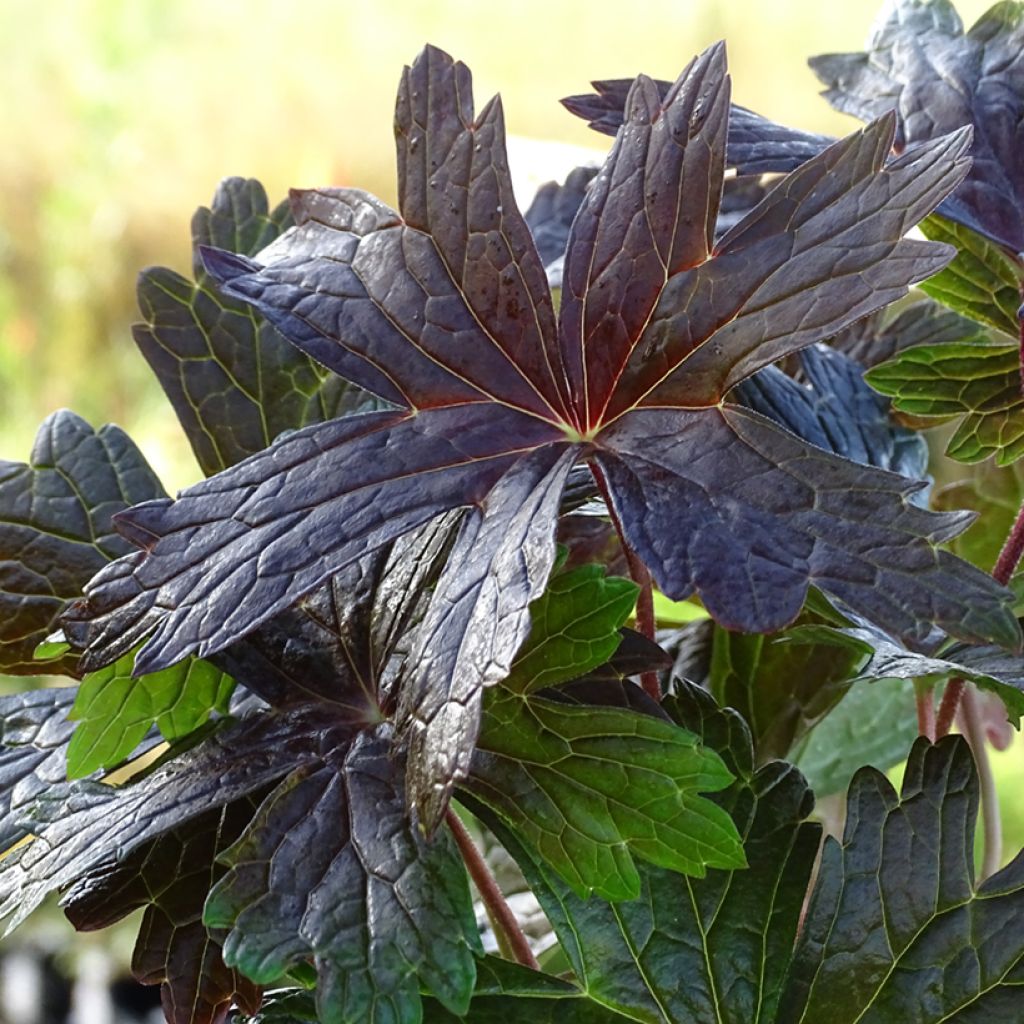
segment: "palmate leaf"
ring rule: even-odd
[[[168,742],[184,738],[205,723],[212,712],[227,713],[235,681],[208,662],[191,657],[159,672],[137,678],[132,677],[134,654],[129,654],[108,666],[85,676],[80,685],[68,717],[78,723],[67,750],[67,778],[80,778],[100,769],[113,767],[125,760],[154,725]]]
[[[634,1020],[659,1024],[672,1020],[711,1024],[758,1024],[772,1021],[818,842],[818,826],[803,821],[814,803],[803,779],[793,767],[776,761],[755,772],[749,734],[738,713],[719,710],[707,694],[695,687],[683,686],[679,698],[670,698],[666,704],[675,719],[698,735],[709,748],[719,751],[737,781],[714,797],[734,818],[743,841],[749,867],[738,871],[711,871],[701,880],[647,865],[640,866],[641,889],[638,899],[614,904],[580,898],[547,865],[527,852],[516,836],[484,808],[476,808],[518,860],[567,953],[580,986],[589,998]]]
[[[921,227],[927,238],[956,246],[957,254],[949,265],[921,284],[922,290],[951,309],[1014,338],[1020,335],[1020,308],[1024,283],[1024,266],[1008,257],[1004,251],[977,232],[935,213],[922,222]]]
[[[136,445],[118,428],[108,424],[97,431],[70,411],[59,411],[41,425],[28,464],[0,461],[0,673],[38,675],[42,668],[32,657],[35,649],[53,629],[57,617],[68,601],[76,599],[90,578],[110,560],[129,553],[133,546],[111,528],[111,516],[135,503],[164,496],[163,488]],[[48,673],[77,674],[78,654],[69,653],[44,667]]]
[[[962,737],[947,737],[934,747],[920,739],[911,751],[899,797],[881,773],[865,768],[855,776],[847,798],[846,830],[841,843],[827,838],[816,884],[775,1021],[780,1024],[826,1020],[838,1024],[883,1024],[897,1019],[932,1024],[949,1021],[967,1024],[1013,1019],[1019,1010],[1019,978],[1024,955],[1024,940],[1019,923],[1024,881],[1024,859],[1020,855],[1005,869],[978,886],[974,880],[973,838],[978,804],[978,780],[971,751]]]
[[[138,283],[138,300],[145,322],[134,326],[134,338],[169,397],[205,475],[216,473],[267,447],[281,432],[328,419],[367,405],[368,398],[303,355],[248,306],[217,294],[198,257],[195,261],[195,283],[165,267],[143,270]],[[271,212],[260,182],[230,177],[220,184],[209,208],[199,207],[192,220],[193,246],[214,245],[247,254],[260,251],[292,223],[286,202]]]
[[[916,416],[945,418],[961,415],[960,423],[947,445],[946,454],[959,461],[971,463],[994,457],[997,465],[1008,465],[1024,455],[1024,399],[1021,392],[1020,345],[955,344],[907,348],[894,359],[871,369],[865,377],[875,389],[892,397],[894,406],[902,412]]]
[[[261,990],[242,975],[224,965],[220,944],[202,924],[203,906],[211,886],[225,871],[214,863],[216,854],[236,839],[255,811],[254,803],[244,800],[201,816],[140,849],[120,863],[107,864],[85,875],[63,898],[65,913],[78,931],[106,928],[141,906],[145,908],[132,962],[132,974],[143,984],[160,984],[165,1017],[169,1024],[217,1024],[225,1020],[233,1002],[251,1013],[259,1009]]]
[[[974,126],[973,165],[964,183],[942,204],[943,215],[981,234],[1015,254],[1024,253],[1024,175],[1019,150],[1024,113],[1024,7],[1015,2],[998,2],[966,32],[950,0],[896,0],[886,4],[871,32],[865,52],[818,56],[808,62],[827,88],[823,95],[839,110],[869,121],[894,107],[898,113],[897,145],[901,148],[968,124]]]
[[[702,878],[707,867],[736,868],[745,865],[743,850],[729,816],[700,795],[728,787],[732,777],[716,754],[700,747],[693,735],[673,724],[630,710],[559,703],[543,697],[518,695],[499,687],[489,694],[466,789],[494,810],[580,896],[595,894],[606,901],[635,898],[641,884],[634,857]]]
[[[25,809],[41,794],[66,779],[66,750],[74,726],[66,718],[75,696],[75,688],[45,688],[0,698],[0,853],[5,852],[28,833],[22,822]]]
[[[473,954],[480,949],[465,874],[453,841],[446,833],[428,844],[406,815],[400,770],[389,754],[388,736],[365,732],[319,767],[292,773],[266,800],[245,833],[221,858],[229,869],[207,900],[205,920],[209,927],[229,930],[224,943],[224,960],[258,982],[274,981],[299,962],[311,957],[318,973],[317,999],[318,1019],[325,1024],[377,1021],[383,1024],[410,1024],[420,1018],[420,982],[455,1014],[466,1011],[476,975]]]
[[[965,517],[932,514],[907,504],[915,483],[826,454],[753,413],[722,402],[731,387],[784,355],[833,334],[903,293],[948,260],[947,248],[901,237],[955,186],[966,171],[966,131],[935,140],[887,162],[894,124],[887,118],[833,146],[781,181],[762,203],[711,248],[724,168],[729,106],[724,50],[716,46],[693,61],[664,99],[645,77],[632,88],[626,122],[571,228],[557,325],[543,266],[512,196],[498,101],[473,119],[468,69],[429,47],[404,75],[397,108],[399,212],[354,189],[297,193],[294,227],[254,259],[208,250],[205,263],[229,296],[248,300],[295,345],[334,371],[399,407],[305,428],[171,501],[138,506],[119,521],[143,549],[94,578],[79,616],[92,621],[88,667],[96,667],[149,634],[135,667],[140,672],[225,648],[373,549],[454,507],[472,508],[429,606],[397,721],[410,746],[408,790],[426,828],[436,827],[454,779],[466,771],[479,717],[480,690],[505,676],[526,633],[528,603],[540,594],[554,560],[554,520],[571,464],[589,457],[605,478],[626,534],[667,597],[699,594],[719,622],[748,632],[777,629],[795,617],[812,582],[916,644],[937,625],[958,635],[1016,645],[1021,637],[1006,591],[936,546],[964,528]]]

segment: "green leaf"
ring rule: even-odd
[[[357,734],[350,747],[329,751],[321,765],[297,769],[269,795],[240,839],[219,857],[229,870],[208,896],[204,920],[209,928],[229,930],[224,942],[224,961],[260,984],[279,979],[296,963],[312,959],[318,973],[316,995],[318,1018],[326,1024],[414,1024],[421,1019],[420,986],[454,1013],[464,1013],[472,996],[479,943],[465,871],[451,836],[444,831],[429,842],[406,814],[401,763],[392,756],[389,726]]]
[[[168,396],[205,475],[211,475],[268,446],[281,432],[330,419],[366,405],[366,396],[301,353],[247,305],[223,297],[195,259],[195,283],[165,267],[143,270],[138,283],[138,302],[145,322],[135,325],[134,338]],[[263,186],[257,181],[231,177],[220,183],[210,208],[200,207],[192,221],[193,246],[214,245],[249,254],[264,248],[292,223],[287,201],[270,211]]]
[[[946,418],[956,416],[963,417],[946,450],[948,455],[960,461],[970,463],[994,457],[998,465],[1008,465],[1024,455],[1024,398],[1021,394],[1020,345],[954,343],[934,346],[922,346],[906,349],[893,359],[866,372],[867,381],[883,394],[891,396],[896,409],[913,416]]]
[[[78,722],[68,749],[68,778],[81,778],[99,769],[112,768],[125,760],[155,724],[169,743],[185,737],[207,721],[212,712],[226,713],[235,682],[207,661],[190,657],[162,671],[132,678],[135,651],[106,667],[86,675],[82,681],[69,718]]]
[[[1017,311],[1021,303],[1022,268],[1009,257],[1004,250],[968,228],[933,213],[921,222],[920,227],[928,239],[949,243],[957,248],[957,255],[947,267],[920,284],[923,291],[940,302],[980,323],[984,323],[1016,339],[1020,330]]]
[[[968,509],[978,514],[977,520],[962,534],[951,541],[950,546],[959,555],[986,571],[991,572],[1024,500],[1024,463],[1018,462],[1012,466],[1002,467],[992,461],[972,466],[969,478],[942,488],[933,498],[934,507],[943,510]]]
[[[980,886],[975,884],[973,844],[978,805],[978,780],[971,751],[962,737],[947,737],[934,746],[922,739],[912,749],[899,796],[880,772],[866,767],[855,776],[848,795],[847,823],[842,842],[826,839],[817,880],[775,1024],[822,1022],[837,1024],[889,1024],[895,1022],[979,1024],[1020,1019],[1020,976],[1024,963],[1024,929],[1021,908],[1024,897],[1024,854]]]
[[[785,757],[813,726],[831,711],[849,690],[854,673],[864,657],[858,652],[838,649],[834,643],[792,644],[780,641],[780,636],[732,632],[716,626],[714,630],[708,688],[720,705],[740,711],[750,728],[758,762]],[[797,622],[815,621],[817,617],[805,612]]]
[[[794,760],[818,798],[845,791],[856,771],[866,764],[884,772],[903,761],[918,734],[914,686],[911,680],[888,679],[853,686],[837,707],[812,729],[796,753]]]
[[[515,692],[526,694],[576,678],[607,662],[618,648],[621,638],[619,630],[625,623],[633,609],[639,589],[631,580],[606,575],[604,566],[588,564],[552,577],[544,594],[530,604],[531,628],[529,636],[518,654],[504,685]]]
[[[639,893],[640,879],[634,857],[701,878],[709,867],[734,868],[745,864],[740,840],[728,815],[700,794],[724,789],[733,778],[716,753],[701,746],[696,737],[673,723],[624,709],[559,703],[540,697],[525,697],[498,687],[487,692],[481,731],[466,788],[493,809],[582,897],[592,893],[606,900],[630,899]]]
[[[33,660],[46,662],[55,660],[61,658],[71,650],[71,644],[64,640],[48,638],[37,645],[33,652]]]
[[[737,779],[713,798],[733,817],[742,838],[749,867],[743,871],[714,870],[700,880],[648,865],[640,865],[641,888],[638,898],[613,904],[580,897],[501,820],[483,807],[478,811],[521,866],[568,955],[582,989],[590,999],[633,1020],[655,1024],[676,1021],[698,1024],[768,1024],[772,1022],[818,842],[819,827],[804,820],[814,802],[802,777],[792,766],[775,761],[755,771],[749,732],[738,713],[720,709],[704,690],[684,684],[678,697],[666,700],[666,707],[683,726],[694,731],[708,748],[717,750]]]

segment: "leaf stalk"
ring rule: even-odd
[[[974,687],[965,687],[961,703],[961,719],[964,733],[972,749],[979,776],[981,795],[981,808],[983,827],[983,853],[978,882],[983,881],[1000,869],[1002,861],[1002,838],[1001,817],[997,789],[988,752],[986,735],[977,693]]]
[[[480,895],[495,933],[502,954],[523,966],[540,971],[539,965],[520,926],[483,857],[458,815],[449,807],[444,815],[470,876]]]
[[[649,570],[628,542],[620,519],[615,509],[607,482],[601,467],[591,462],[591,469],[626,557],[631,577],[640,588],[635,613],[637,630],[652,642],[656,642],[656,622],[653,597],[653,584]],[[663,698],[656,671],[641,673],[641,684],[648,696],[660,703]]]

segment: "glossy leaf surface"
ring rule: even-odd
[[[134,338],[169,397],[205,475],[212,475],[267,447],[281,432],[326,420],[366,405],[366,398],[299,352],[249,306],[219,295],[197,257],[194,283],[165,267],[148,268],[139,277],[138,300],[145,322],[134,326]],[[192,220],[192,246],[213,245],[250,255],[264,248],[292,223],[286,202],[270,211],[264,189],[257,181],[231,177],[220,184],[209,208],[199,207]]]
[[[329,753],[322,765],[293,773],[268,797],[241,839],[221,857],[229,871],[210,894],[204,918],[209,927],[229,930],[224,944],[225,961],[256,981],[272,982],[297,962],[312,957],[318,974],[317,1005],[320,1021],[359,1024],[370,1019],[385,1024],[410,1024],[420,1019],[420,984],[456,1014],[465,1011],[474,987],[475,968],[473,953],[478,944],[466,877],[453,842],[445,834],[428,843],[406,816],[402,781],[385,736],[361,733],[346,752]]]
[[[818,840],[818,827],[803,821],[812,806],[812,798],[797,770],[777,761],[755,772],[749,734],[737,713],[719,710],[710,696],[694,687],[685,687],[677,703],[669,706],[674,717],[722,755],[737,780],[714,798],[735,818],[750,867],[737,871],[710,871],[705,879],[696,879],[645,865],[640,868],[641,890],[638,899],[614,904],[579,899],[563,881],[526,851],[507,830],[497,832],[520,863],[565,948],[580,984],[589,997],[636,1020],[660,1024],[667,1020],[713,1024],[753,1024],[772,1021]]]
[[[835,141],[832,137],[802,131],[777,124],[743,107],[734,104],[731,108],[727,152],[729,165],[742,175],[793,170]],[[562,102],[570,112],[588,121],[590,127],[604,134],[615,135],[624,122],[626,106],[633,79],[614,79],[591,82],[594,92],[565,98]],[[654,85],[663,100],[669,93],[674,83],[655,80]]]
[[[216,853],[234,840],[256,810],[250,801],[242,801],[202,816],[141,849],[120,864],[112,864],[86,875],[63,899],[65,912],[78,931],[106,928],[141,906],[145,908],[132,962],[132,975],[143,984],[160,984],[165,1017],[169,1024],[221,1024],[234,1002],[251,1014],[260,1006],[261,990],[250,981],[224,964],[220,944],[202,924],[203,906],[211,885],[224,871],[215,864]]]
[[[1019,1005],[1018,977],[1024,955],[1024,939],[1018,926],[1024,881],[1024,861],[1021,857],[979,886],[974,882],[973,839],[978,806],[978,783],[971,752],[962,737],[948,737],[934,747],[919,739],[910,755],[900,795],[875,769],[863,769],[853,780],[847,800],[847,823],[842,842],[827,838],[816,885],[777,1016],[777,1024],[827,1019],[835,1024],[882,1024],[896,1019],[934,1023],[954,1020],[968,1024],[1013,1018]]]
[[[39,675],[40,665],[32,659],[35,648],[55,627],[56,618],[67,603],[79,597],[87,581],[110,560],[129,553],[133,545],[113,531],[111,516],[133,504],[163,496],[163,488],[135,444],[118,428],[108,424],[97,431],[75,414],[64,410],[51,415],[39,429],[28,464],[0,461],[0,671],[10,674]],[[77,654],[69,653],[58,661],[47,663],[46,672],[77,674]]]
[[[947,445],[946,453],[959,461],[971,463],[994,457],[998,465],[1008,465],[1024,455],[1024,398],[1021,393],[1020,345],[954,344],[908,348],[894,359],[869,371],[867,378],[873,387],[892,398],[896,408],[909,415],[940,418],[961,417],[957,428]]]
[[[823,95],[839,110],[869,121],[894,107],[899,114],[898,147],[906,146],[967,124],[974,128],[973,167],[964,184],[944,204],[942,213],[1015,253],[1024,253],[1024,175],[1019,150],[1024,115],[1024,11],[1018,2],[995,3],[966,33],[951,0],[896,0],[887,4],[872,29],[865,52],[826,55],[812,58],[809,64],[827,88]]]
[[[207,249],[205,264],[229,296],[248,301],[306,354],[399,408],[305,428],[169,502],[135,508],[118,522],[145,549],[95,578],[81,616],[92,620],[89,663],[95,666],[149,635],[135,669],[151,672],[190,653],[210,655],[236,641],[358,559],[447,510],[472,508],[424,621],[413,677],[403,691],[398,724],[410,743],[409,791],[426,827],[435,826],[453,783],[467,768],[482,688],[506,675],[552,563],[554,516],[572,462],[591,456],[603,470],[627,535],[670,598],[698,593],[721,623],[748,631],[769,631],[793,620],[812,581],[914,643],[937,624],[959,635],[1017,645],[1020,633],[1005,594],[991,580],[935,548],[967,524],[960,516],[936,516],[907,505],[914,487],[883,471],[857,467],[721,400],[734,385],[775,360],[845,328],[946,263],[949,249],[904,237],[966,174],[967,132],[944,136],[888,161],[894,124],[885,118],[806,162],[715,244],[728,128],[728,84],[721,46],[696,58],[664,98],[650,79],[638,78],[627,103],[627,121],[570,229],[558,322],[541,261],[511,194],[500,103],[473,117],[468,69],[428,47],[403,77],[397,107],[399,211],[350,188],[301,193],[295,199],[296,227],[252,258]]]
[[[728,787],[731,776],[716,753],[701,748],[693,735],[675,725],[631,710],[564,704],[538,696],[524,697],[499,688],[489,694],[471,773],[466,782],[469,791],[495,810],[581,897],[593,894],[606,900],[632,899],[640,892],[640,878],[634,857],[702,878],[707,867],[736,868],[744,865],[743,851],[729,816],[701,795]]]

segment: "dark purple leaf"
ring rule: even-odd
[[[360,732],[350,747],[326,755],[324,763],[294,772],[267,798],[240,840],[221,856],[229,871],[210,894],[205,917],[208,926],[229,930],[224,943],[224,959],[258,982],[272,982],[296,964],[311,958],[318,974],[317,999],[320,1019],[353,1024],[374,1020],[402,1021],[418,1019],[421,985],[454,1013],[465,1012],[473,990],[478,939],[465,872],[451,837],[443,833],[429,843],[407,817],[400,764],[390,756],[388,726],[377,733]]]
[[[493,487],[483,504],[468,515],[425,614],[401,692],[398,723],[410,736],[409,797],[426,829],[435,829],[447,805],[455,780],[467,774],[479,727],[482,689],[504,680],[530,628],[529,603],[541,595],[555,561],[554,529],[560,495],[576,449],[568,445],[547,445],[521,461]]]
[[[1012,3],[997,3],[966,32],[950,0],[921,3],[916,0],[895,0],[887,5],[870,33],[865,52],[826,55],[812,58],[809,64],[827,88],[824,95],[835,108],[868,121],[895,107],[898,115],[897,148],[901,149],[968,124],[974,127],[973,165],[964,183],[942,204],[941,213],[1018,254],[1024,254],[1024,167],[1020,151],[1024,122],[1024,10]]]
[[[804,350],[799,357],[805,383],[799,383],[775,367],[767,367],[738,386],[729,397],[773,420],[806,441],[859,463],[893,471],[912,479],[923,479],[927,476],[929,454],[926,441],[917,432],[895,425],[890,416],[890,402],[865,384],[862,366],[835,350],[819,344]],[[925,494],[917,502],[926,507]]]
[[[66,717],[76,696],[75,687],[41,689],[0,698],[0,853],[6,851],[27,834],[21,822],[26,807],[51,787],[63,783],[66,777],[66,751],[74,726]]]
[[[723,626],[748,632],[752,621],[762,633],[781,628],[796,618],[812,582],[913,646],[925,643],[934,624],[955,635],[999,633],[1000,641],[1013,646],[1015,629],[1000,610],[988,620],[983,596],[992,588],[986,575],[934,546],[960,532],[970,520],[967,514],[936,514],[914,507],[907,498],[922,485],[871,467],[858,467],[807,444],[754,413],[731,406],[692,413],[650,409],[631,412],[605,431],[598,459],[607,476],[628,537],[667,596],[680,600],[697,591],[711,615]],[[908,608],[928,608],[919,618]],[[970,590],[978,599],[963,601]]]
[[[165,267],[143,270],[138,283],[138,300],[145,322],[134,326],[134,338],[161,383],[189,439],[203,472],[209,476],[268,446],[281,433],[367,406],[367,396],[311,362],[247,305],[217,294],[197,255],[194,283]],[[220,183],[210,208],[200,207],[192,221],[193,248],[214,245],[248,255],[262,249],[292,223],[286,204],[270,212],[263,187],[257,181],[231,177]]]
[[[599,170],[595,167],[578,167],[569,174],[563,184],[548,182],[539,188],[524,218],[531,231],[539,255],[550,276],[552,264],[564,257],[571,225],[585,196],[588,187]]]
[[[106,862],[123,860],[145,844],[205,813],[263,789],[292,771],[323,758],[330,751],[349,742],[354,729],[341,718],[308,708],[277,714],[259,713],[241,721],[224,722],[202,744],[174,758],[160,769],[127,786],[115,787],[86,781],[49,786],[22,815],[22,824],[35,838],[0,860],[0,918],[9,918],[4,931],[11,931],[51,892],[61,890]]]
[[[810,133],[777,124],[734,103],[731,107],[727,149],[728,166],[736,168],[741,175],[791,171],[835,141],[832,137]],[[566,98],[561,101],[570,112],[588,121],[591,128],[608,135],[615,135],[624,122],[624,113],[627,99],[634,79],[616,79],[591,82],[595,92]],[[667,96],[673,83],[655,80],[654,85],[662,99]]]
[[[209,250],[206,264],[230,297],[247,299],[304,352],[403,408],[309,427],[167,503],[152,503],[120,516],[119,525],[143,550],[97,576],[75,618],[89,621],[89,657],[96,664],[152,633],[137,665],[141,670],[225,648],[370,552],[450,509],[469,508],[460,540],[428,610],[398,719],[413,742],[408,778],[425,823],[435,823],[472,740],[480,687],[500,678],[525,631],[526,607],[552,563],[554,519],[571,462],[592,456],[605,468],[626,530],[668,594],[703,593],[716,617],[747,632],[774,629],[796,616],[810,580],[914,642],[938,623],[966,638],[1019,642],[1007,591],[936,548],[967,521],[914,509],[905,500],[917,485],[823,452],[750,413],[720,405],[727,391],[759,368],[840,330],[900,295],[949,259],[949,248],[901,237],[963,178],[967,131],[938,139],[886,163],[894,127],[888,118],[830,147],[787,177],[712,248],[723,173],[729,105],[723,50],[717,46],[694,60],[665,97],[644,77],[632,86],[628,122],[580,208],[569,238],[558,337],[540,259],[511,198],[498,105],[471,120],[468,71],[429,47],[404,77],[398,108],[401,215],[353,189],[302,193],[296,199],[298,225],[252,259]]]
[[[0,672],[33,676],[44,672],[78,675],[78,654],[70,653],[45,665],[33,660],[34,650],[55,627],[56,619],[67,603],[79,597],[87,581],[108,562],[132,551],[132,545],[112,530],[111,517],[132,504],[163,496],[164,490],[135,444],[118,428],[109,424],[97,430],[68,410],[52,414],[41,426],[28,464],[0,461]]]
[[[225,872],[216,862],[216,855],[237,839],[254,814],[256,804],[245,799],[203,815],[144,846],[120,863],[111,862],[83,877],[62,900],[66,915],[79,932],[106,928],[140,907],[146,907],[132,959],[132,975],[144,985],[160,984],[165,1017],[169,1024],[222,1024],[234,1002],[253,1014],[261,1003],[261,990],[240,973],[225,966],[220,942],[203,926],[202,913],[209,889]]]

